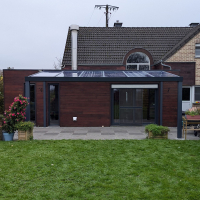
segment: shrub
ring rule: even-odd
[[[27,98],[22,96],[23,95],[19,95],[19,96],[14,98],[14,102],[9,106],[9,110],[4,112],[5,117],[3,119],[3,130],[4,130],[8,133],[12,133],[16,130],[16,126],[15,125],[20,122],[25,120],[26,119],[25,114],[25,110],[28,104]]]
[[[152,132],[153,136],[162,136],[166,134],[170,131],[168,127],[156,125],[157,124],[150,124],[146,126],[145,127],[145,133]]]
[[[24,131],[30,131],[30,133],[33,129],[34,125],[34,123],[29,121],[27,122],[25,122],[21,121],[22,122],[17,123],[15,127],[17,130]]]

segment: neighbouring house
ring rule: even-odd
[[[173,127],[177,127],[178,131],[177,137],[181,137],[181,126],[182,104],[184,110],[190,107],[193,101],[200,100],[200,59],[200,25],[197,23],[193,23],[188,27],[122,27],[116,23],[114,27],[80,27],[77,25],[71,25],[69,29],[63,57],[63,65],[61,70],[16,70],[11,69],[4,70],[4,94],[5,108],[6,110],[16,95],[23,94],[30,98],[30,104],[27,110],[27,120],[35,121],[37,126],[49,126],[53,125],[64,126],[100,126],[123,125],[141,125],[151,123],[155,123]]]

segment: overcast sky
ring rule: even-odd
[[[188,26],[192,22],[200,22],[200,14],[199,10],[200,6],[200,0],[0,0],[0,69],[5,69],[9,67],[14,67],[14,69],[53,69],[54,62],[57,63],[56,58],[61,59],[63,55],[68,29],[71,24],[77,24],[80,26],[101,27],[105,27],[105,10],[94,9],[95,5],[105,5],[107,4],[119,7],[118,11],[111,11],[109,26],[112,27],[115,21],[118,20],[123,23],[123,27],[177,27]]]

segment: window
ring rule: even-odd
[[[200,87],[195,87],[195,101],[200,101]]]
[[[190,101],[190,88],[182,88],[182,101]]]
[[[200,44],[196,44],[195,47],[195,57],[200,57]]]
[[[149,70],[150,66],[150,61],[149,57],[145,54],[140,52],[138,52],[131,54],[128,58],[126,64],[126,69],[129,70]]]

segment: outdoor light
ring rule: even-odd
[[[73,117],[73,121],[77,121],[77,117]]]

